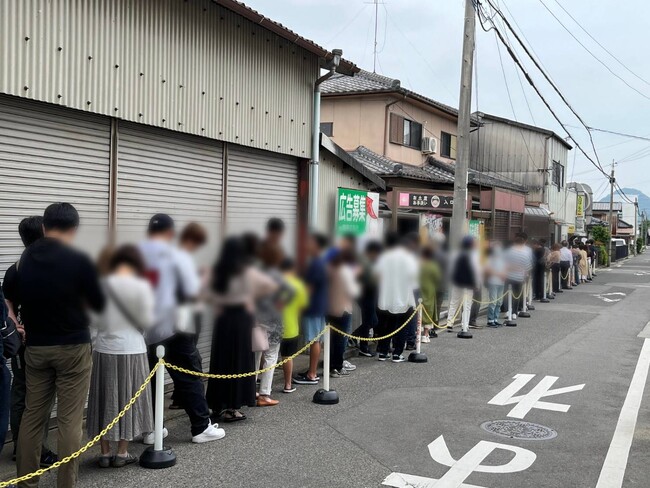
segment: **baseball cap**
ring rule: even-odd
[[[160,213],[152,216],[149,222],[148,229],[149,233],[163,232],[174,228],[174,223],[173,218],[166,214]]]

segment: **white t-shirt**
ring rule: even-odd
[[[379,288],[378,305],[379,309],[395,314],[403,313],[416,306],[414,291],[417,287],[419,276],[419,262],[412,253],[402,247],[398,247],[387,251],[379,258],[375,266],[375,270],[379,278]]]
[[[573,260],[573,256],[570,249],[566,247],[562,247],[560,250],[561,261],[565,261],[572,262]]]
[[[130,322],[112,297],[110,293],[106,293],[107,298],[106,305],[103,311],[94,321],[97,332],[93,342],[93,349],[100,353],[120,355],[146,353],[147,350],[143,333],[137,328],[146,329],[151,327],[154,317],[154,295],[149,282],[136,276],[128,275],[111,275],[104,281],[104,288],[109,287],[113,295],[128,312],[133,321],[137,321],[137,325]]]
[[[144,258],[147,270],[152,280],[155,298],[155,316],[153,329],[146,335],[146,343],[151,344],[156,344],[174,335],[175,331],[177,300],[177,292],[181,291],[185,297],[194,297],[199,294],[200,282],[195,263],[191,260],[182,255],[187,254],[174,247],[171,243],[161,240],[149,240],[140,243],[139,248]]]

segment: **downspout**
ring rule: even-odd
[[[314,93],[314,103],[312,133],[312,158],[310,162],[309,169],[310,190],[309,193],[309,211],[308,224],[310,231],[315,230],[318,219],[319,181],[319,164],[320,142],[320,104],[321,96],[320,85],[334,74],[340,62],[342,54],[342,50],[336,49],[331,52],[335,55],[327,67],[329,72],[315,80]]]

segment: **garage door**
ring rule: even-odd
[[[120,123],[118,133],[117,230],[120,242],[139,242],[144,238],[150,217],[157,213],[167,213],[174,218],[179,229],[185,224],[194,221],[205,226],[209,234],[209,242],[196,258],[202,268],[213,265],[216,256],[221,220],[222,192],[222,146],[219,142],[187,136],[178,133],[128,124]],[[207,311],[204,326],[198,345],[206,367],[209,360],[211,333],[211,313]]]
[[[73,204],[80,213],[81,222],[78,245],[94,255],[106,241],[108,224],[109,200],[109,162],[110,124],[108,120],[68,109],[0,96],[0,272],[2,277],[8,266],[16,261],[22,251],[22,245],[16,228],[22,218],[32,215],[42,215],[46,206],[56,201],[66,201]]]
[[[283,219],[287,227],[285,246],[288,252],[293,255],[296,247],[295,239],[297,222],[298,182],[298,164],[296,159],[290,157],[264,151],[246,148],[241,146],[228,145],[227,229],[229,234],[252,231],[261,235],[269,218],[278,217]]]

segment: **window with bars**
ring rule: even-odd
[[[555,186],[560,190],[564,185],[564,168],[561,163],[554,161],[552,169],[552,181]]]
[[[441,149],[440,153],[442,157],[452,159],[456,159],[457,143],[457,136],[446,132],[441,132]]]
[[[421,149],[422,139],[422,124],[405,118],[397,114],[392,113],[390,120],[390,137],[389,139],[391,143],[397,144],[417,149]]]

